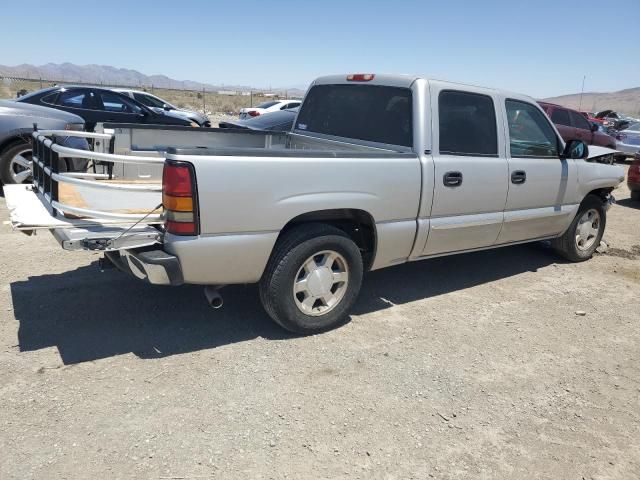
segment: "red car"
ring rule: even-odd
[[[540,105],[555,125],[565,142],[572,140],[580,140],[590,145],[595,145],[615,149],[616,141],[614,137],[598,131],[597,125],[592,125],[580,112],[558,105],[543,102],[539,102]]]
[[[640,153],[636,153],[633,161],[628,171],[627,182],[628,187],[631,191],[631,198],[635,200],[640,200]]]

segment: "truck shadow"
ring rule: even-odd
[[[214,311],[206,304],[201,286],[163,287],[147,285],[114,270],[98,274],[96,264],[91,264],[69,272],[31,277],[26,281],[11,283],[11,289],[15,318],[20,322],[18,334],[20,351],[32,351],[53,346],[57,348],[64,364],[74,364],[129,353],[144,359],[157,358],[217,347],[260,337],[275,340],[293,337],[272,322],[261,307],[256,286],[228,286],[223,291],[225,307]],[[558,261],[557,257],[539,246],[518,246],[489,251],[446,257],[403,265],[367,274],[353,314],[362,314],[421,299],[433,297],[537,269]]]
[[[635,209],[640,209],[640,201],[638,200],[634,200],[630,198],[623,198],[625,199],[617,200],[615,204],[624,207]]]

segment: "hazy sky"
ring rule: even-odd
[[[186,79],[217,84],[240,84],[258,87],[303,87],[316,76],[333,73],[356,72],[410,73],[513,90],[537,97],[545,97],[578,92],[586,74],[585,91],[611,91],[640,86],[640,51],[639,42],[640,0],[559,0],[503,1],[481,0],[417,1],[397,0],[235,1],[194,0],[170,1],[30,1],[26,3],[4,1],[0,39],[0,64],[10,65],[72,62],[78,64],[96,63],[139,70],[146,74],[164,74],[180,80]]]

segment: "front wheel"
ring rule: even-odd
[[[261,301],[265,309],[273,320],[287,330],[302,334],[312,334],[328,330],[343,324],[359,292],[363,274],[363,263],[359,248],[343,231],[331,226],[322,224],[310,224],[296,227],[284,234],[279,240],[270,259],[259,285]]]
[[[0,155],[0,179],[3,184],[15,184],[24,183],[30,181],[32,177],[32,148],[30,144],[26,143],[19,143],[10,147]]]
[[[575,262],[583,261],[589,259],[593,254],[600,243],[603,235],[606,223],[606,213],[602,199],[595,195],[588,195],[583,201],[576,216],[567,230],[563,235],[552,241],[553,247],[561,256],[570,261]]]

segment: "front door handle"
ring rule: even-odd
[[[521,184],[525,183],[526,179],[526,172],[522,170],[517,170],[512,172],[511,177],[511,182],[514,184]]]
[[[450,172],[446,172],[443,177],[443,184],[448,187],[456,187],[461,185],[463,180],[463,176],[461,172],[457,171],[452,171]]]

